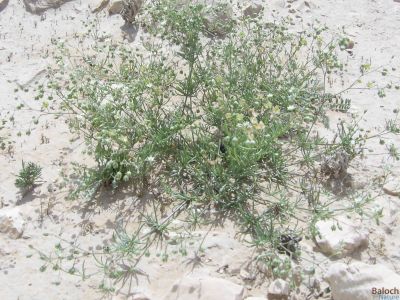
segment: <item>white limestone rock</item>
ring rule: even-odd
[[[36,14],[40,14],[47,10],[51,8],[57,8],[67,2],[71,1],[73,0],[23,0],[26,10],[31,13]]]
[[[355,251],[361,249],[365,249],[368,245],[368,232],[361,227],[361,224],[352,220],[343,218],[339,218],[337,221],[333,220],[319,221],[316,223],[316,227],[319,232],[319,236],[317,236],[315,241],[320,251],[329,256],[341,258],[349,255]]]
[[[15,208],[0,209],[0,232],[3,233],[7,234],[10,238],[15,239],[17,239],[21,237],[25,228],[25,222],[19,208],[15,207]]]
[[[396,180],[395,179],[388,181],[383,187],[383,191],[387,194],[393,196],[400,196],[400,180]]]
[[[151,300],[148,296],[142,293],[137,293],[139,294],[136,294],[132,296],[132,300]]]
[[[360,262],[349,265],[342,263],[336,263],[331,265],[324,277],[325,281],[329,283],[332,293],[333,300],[370,300],[377,299],[377,294],[374,295],[373,290],[375,287],[377,293],[383,288],[390,290],[396,288],[400,291],[400,275],[382,265],[370,265]]]
[[[280,279],[275,279],[270,285],[268,289],[268,300],[284,300],[288,299],[289,293],[289,283],[284,280]]]
[[[124,1],[120,0],[114,0],[116,1],[112,1],[108,9],[108,11],[110,15],[114,14],[118,14],[122,12],[124,8]]]
[[[253,0],[247,5],[246,5],[243,11],[243,15],[246,17],[254,18],[258,16],[259,16],[263,9],[263,6],[261,1],[259,0]]]
[[[204,17],[205,25],[208,32],[213,35],[217,37],[222,38],[228,33],[233,23],[233,9],[231,5],[227,3],[216,3],[216,4],[209,6]]]
[[[7,5],[9,1],[10,0],[0,0],[0,11],[2,11]]]
[[[97,13],[101,11],[107,7],[109,5],[110,1],[111,0],[101,0],[101,1],[92,11],[92,13]]]

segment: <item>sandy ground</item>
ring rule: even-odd
[[[33,118],[38,116],[39,104],[34,98],[33,90],[36,82],[42,80],[46,73],[46,66],[52,63],[53,40],[57,38],[67,39],[84,31],[83,22],[99,18],[99,29],[112,35],[113,39],[123,41],[122,20],[118,15],[110,17],[104,11],[95,16],[91,11],[100,1],[91,0],[71,1],[56,9],[50,9],[41,15],[35,15],[26,11],[22,0],[10,0],[8,4],[0,13],[0,118],[14,117],[13,126],[8,125],[0,131],[2,137],[6,136],[8,141],[14,141],[11,146],[0,154],[0,197],[3,207],[19,206],[28,224],[22,239],[13,240],[0,233],[0,299],[99,299],[102,295],[96,290],[102,277],[98,276],[83,282],[77,277],[50,270],[41,273],[39,269],[43,264],[36,252],[30,246],[49,254],[62,237],[66,241],[76,240],[80,247],[88,250],[100,247],[109,239],[122,213],[128,213],[135,208],[126,205],[130,200],[122,197],[108,205],[90,211],[82,209],[79,203],[65,201],[66,191],[57,187],[62,180],[60,174],[62,170],[70,171],[71,162],[82,160],[82,146],[80,141],[73,138],[64,122],[57,120],[52,116],[43,116],[37,128],[33,125]],[[342,53],[344,61],[348,61],[348,71],[344,79],[344,86],[358,78],[360,63],[371,60],[374,67],[385,66],[389,69],[400,70],[399,46],[400,42],[400,4],[392,0],[322,0],[300,1],[266,1],[267,18],[289,15],[299,24],[319,21],[329,27],[332,32],[338,34],[345,33],[355,41],[354,54]],[[375,260],[400,273],[400,203],[398,198],[384,195],[377,200],[385,209],[385,216],[380,227],[369,224],[371,248],[359,258],[367,262]],[[228,228],[208,234],[204,255],[205,264],[194,271],[226,278],[237,283],[245,285],[237,272],[230,274],[218,272],[225,263],[239,267],[251,256],[251,251],[235,239],[233,230]],[[362,119],[362,126],[373,133],[383,129],[386,120],[394,117],[393,110],[400,107],[399,93],[388,90],[386,98],[379,98],[376,91],[352,90],[347,95],[353,102],[352,112],[366,112]],[[192,271],[191,264],[178,255],[165,264],[154,258],[146,259],[141,267],[148,273],[148,277],[139,279],[139,287],[155,299],[162,299],[175,280]],[[384,168],[390,168],[393,177],[400,176],[400,163],[388,159],[386,146],[375,139],[367,143],[370,151],[366,159],[356,163],[351,171],[361,187],[372,187],[372,179],[382,174]],[[22,160],[38,162],[43,168],[43,184],[22,200],[14,184],[15,176],[20,167]],[[312,245],[304,241],[303,248],[323,268],[331,263],[321,254],[312,252]],[[248,286],[247,295],[266,295],[266,283],[256,287]],[[391,80],[377,72],[368,78],[384,86]],[[400,145],[400,136],[385,136],[386,145],[392,143]],[[21,103],[25,104],[21,110],[15,108]],[[332,119],[343,117],[332,114]],[[30,135],[24,134],[32,128]],[[127,293],[126,287],[121,293]]]

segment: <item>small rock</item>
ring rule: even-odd
[[[110,0],[102,0],[96,8],[92,10],[92,13],[97,13],[101,11],[105,8],[107,7],[110,2]]]
[[[324,277],[325,281],[329,283],[333,299],[348,300],[370,300],[377,299],[375,295],[372,294],[375,287],[377,295],[382,288],[389,289],[399,288],[400,279],[400,275],[393,272],[393,271],[382,265],[370,265],[360,262],[349,265],[342,263],[336,263],[331,265]]]
[[[271,300],[283,300],[288,299],[289,293],[289,282],[288,284],[285,280],[279,279],[275,279],[270,285],[268,289],[268,299]]]
[[[57,190],[56,186],[52,183],[51,183],[47,185],[47,191],[50,193],[52,193],[56,191]]]
[[[254,18],[258,16],[263,9],[263,7],[260,1],[252,1],[243,11],[244,16],[247,17]]]
[[[257,261],[256,266],[258,271],[263,274],[267,276],[270,276],[271,275],[271,271],[269,267],[265,262],[261,261]]]
[[[392,180],[388,182],[383,186],[383,190],[386,194],[394,196],[400,196],[400,181]]]
[[[121,15],[126,24],[132,24],[135,22],[136,18],[136,17],[139,13],[140,10],[143,5],[144,0],[130,0],[129,2],[125,2],[125,4],[123,10],[121,11]]]
[[[221,300],[239,300],[243,299],[244,288],[241,286],[224,279],[206,276],[196,277],[193,274],[188,276],[184,277],[173,284],[172,288],[164,299],[167,300],[183,299],[188,300],[212,300],[216,299]]]
[[[354,41],[350,40],[347,45],[346,48],[347,50],[352,49],[353,49],[355,44]]]
[[[135,294],[132,298],[132,300],[150,300],[150,298],[144,294],[142,293],[139,293]]]
[[[321,286],[320,281],[316,278],[312,278],[311,281],[311,288],[317,291],[318,292],[322,291],[321,290]]]
[[[123,11],[124,7],[124,1],[120,0],[113,0],[111,4],[108,9],[108,11],[110,15],[117,14],[121,13]]]
[[[256,279],[256,278],[255,274],[253,274],[244,268],[243,267],[240,271],[240,276],[242,279],[243,280],[248,281],[252,281]]]
[[[235,249],[235,246],[237,246],[238,242],[233,238],[225,234],[214,233],[206,238],[202,246],[205,249],[215,249],[228,251],[229,250]]]
[[[299,5],[297,6],[297,10],[302,12],[304,11],[306,12],[310,12],[319,7],[313,2],[315,1],[306,1],[302,2],[299,2]]]
[[[357,223],[354,224],[354,221],[343,218],[339,218],[337,222],[333,220],[321,221],[317,221],[316,227],[319,232],[319,236],[317,236],[315,241],[320,251],[327,255],[341,258],[350,254],[359,249],[367,248],[368,244],[368,232],[361,228],[361,224]]]
[[[293,281],[296,286],[300,286],[303,280],[302,272],[302,268],[298,266],[297,265],[294,269],[293,267],[293,273],[292,275]]]
[[[57,8],[64,4],[65,3],[70,1],[72,0],[23,0],[25,7],[28,12],[36,14],[40,14],[47,10],[51,8]]]
[[[9,1],[10,0],[0,0],[0,11],[2,11],[7,5]]]
[[[227,34],[232,26],[233,22],[233,11],[232,6],[227,3],[218,3],[211,6],[208,10],[204,17],[206,30],[211,34],[216,36],[222,38]]]
[[[8,234],[9,237],[13,239],[17,239],[21,237],[23,233],[25,226],[25,222],[19,209],[20,208],[14,208],[8,209],[4,209],[0,210],[0,232]]]

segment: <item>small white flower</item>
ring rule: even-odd
[[[290,112],[295,110],[297,108],[293,105],[291,105],[287,107],[287,111],[289,111]]]
[[[105,107],[109,104],[111,104],[114,100],[114,99],[111,94],[107,94],[109,95],[106,95],[106,97],[103,97],[105,98],[101,101],[100,106],[100,107],[104,108]]]
[[[247,121],[243,123],[242,122],[240,128],[251,128],[252,126],[253,125],[249,122]]]
[[[273,96],[273,94],[269,94],[268,93],[267,98],[272,98]]]
[[[111,85],[111,87],[113,90],[120,89],[121,89],[125,86],[121,83],[115,83]]]
[[[151,163],[155,161],[155,157],[154,156],[151,156],[147,157],[145,161],[150,162]]]
[[[253,140],[246,140],[246,142],[244,143],[249,144],[253,144],[257,143]]]

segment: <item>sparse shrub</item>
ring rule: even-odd
[[[264,23],[257,19],[238,20],[229,24],[230,30],[224,32],[225,39],[217,39],[208,33],[203,5],[188,4],[181,7],[174,1],[156,1],[147,7],[142,19],[148,31],[139,50],[98,41],[94,52],[80,58],[72,68],[63,65],[63,59],[72,57],[64,44],[59,62],[60,68],[53,78],[61,75],[59,82],[55,81],[50,84],[61,100],[61,109],[74,116],[68,121],[72,130],[81,134],[86,141],[87,151],[95,160],[96,166],[79,166],[81,180],[76,195],[96,196],[104,188],[116,188],[130,184],[142,190],[154,185],[169,200],[171,212],[167,219],[159,219],[157,209],[145,218],[141,228],[148,228],[146,233],[139,232],[127,240],[124,235],[116,249],[129,252],[132,246],[138,259],[142,256],[137,253],[139,241],[156,234],[162,239],[170,220],[185,211],[186,221],[194,227],[201,223],[200,219],[213,218],[204,211],[212,209],[217,211],[216,218],[229,218],[235,220],[239,232],[251,238],[251,244],[260,250],[259,260],[267,260],[266,265],[276,267],[273,262],[280,252],[292,257],[299,256],[298,242],[304,237],[310,238],[316,235],[314,225],[318,220],[335,216],[336,210],[331,205],[335,196],[324,188],[326,157],[342,156],[346,158],[345,166],[329,171],[338,176],[345,171],[352,160],[361,154],[366,137],[359,132],[357,124],[338,124],[338,133],[333,141],[322,138],[313,131],[326,122],[326,112],[331,109],[346,111],[350,106],[350,100],[344,100],[326,90],[328,78],[340,74],[342,67],[335,54],[336,49],[344,44],[334,40],[325,43],[321,35],[327,28],[314,28],[298,33],[292,33],[288,22]],[[361,211],[360,207],[369,201],[359,201],[356,206],[340,207],[339,211]]]

